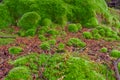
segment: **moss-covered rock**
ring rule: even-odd
[[[4,4],[0,3],[0,29],[6,28],[7,27],[11,25],[12,23],[12,18],[9,11],[8,10],[8,9]]]
[[[28,30],[29,29],[38,27],[38,24],[40,20],[41,19],[39,14],[35,12],[28,12],[24,14],[18,22],[18,26],[25,30]]]
[[[88,1],[80,0],[53,0],[55,1],[51,0],[46,0],[48,1],[44,0],[4,0],[3,3],[7,6],[9,11],[11,15],[14,19],[15,21],[17,20],[27,12],[35,11],[36,12],[40,15],[41,15],[42,19],[48,18],[51,19],[52,22],[59,24],[64,24],[68,21],[75,23],[80,23],[84,26],[89,27],[96,27],[98,24],[98,19],[97,21],[96,15],[97,13],[102,14],[105,19],[106,19],[108,23],[109,22],[113,21],[113,17],[110,13],[109,9],[105,1],[103,0],[86,0]]]
[[[18,67],[14,68],[10,71],[5,79],[6,80],[32,80],[31,74],[29,68],[21,66],[22,67]]]

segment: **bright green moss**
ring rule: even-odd
[[[47,42],[42,42],[40,46],[41,49],[46,50],[50,50],[50,48],[51,48],[49,43]]]
[[[53,36],[56,35],[60,34],[59,33],[57,30],[53,29],[49,29],[47,32],[47,34],[49,34]]]
[[[83,32],[83,37],[87,39],[92,39],[92,34],[89,32]]]
[[[98,26],[96,29],[92,30],[92,34],[94,37],[95,39],[95,35],[97,39],[98,39],[102,37],[106,40],[110,41],[113,40],[114,41],[115,40],[119,40],[119,37],[118,32],[117,32],[113,30],[109,27],[108,26],[100,25],[102,26]],[[99,38],[97,38],[97,37],[98,37]]]
[[[52,55],[40,54],[31,54],[21,57],[20,57],[14,61],[11,62],[16,68],[13,68],[9,73],[5,79],[6,80],[22,80],[20,79],[29,80],[27,79],[31,80],[31,74],[33,74],[37,75],[39,72],[38,73],[38,68],[42,69],[44,65],[44,72],[42,73],[44,78],[40,78],[42,79],[46,79],[55,80],[62,78],[65,80],[77,79],[81,80],[85,79],[86,80],[95,80],[93,79],[100,80],[107,80],[105,79],[114,80],[116,79],[113,76],[114,72],[112,70],[108,70],[107,66],[93,62],[88,59],[87,60],[77,56],[71,55],[69,53],[62,54],[63,55],[59,54],[55,53],[57,54]],[[11,76],[14,76],[15,75],[14,79],[13,77],[11,79]],[[108,77],[106,77],[106,72],[108,75]],[[35,77],[39,79],[39,76],[37,76]],[[23,67],[23,66],[27,66],[28,67]],[[18,69],[19,67],[19,70],[15,70]],[[68,56],[67,54],[68,54],[70,55]],[[22,71],[21,69],[22,66]],[[14,69],[14,71],[12,70]]]
[[[24,37],[25,35],[25,31],[21,30],[17,33],[20,37],[21,36]]]
[[[44,20],[43,18],[42,25],[43,26],[51,26],[52,22],[50,19],[46,18]]]
[[[81,47],[85,47],[87,45],[79,39],[77,38],[70,38],[67,43],[68,46]]]
[[[106,47],[102,47],[104,48],[101,48],[100,52],[106,53],[108,50]]]
[[[39,14],[35,12],[28,12],[24,14],[18,22],[18,26],[25,30],[28,30],[29,29],[38,27],[38,23],[40,20],[41,19]]]
[[[16,39],[11,39],[7,38],[9,39],[0,39],[0,46],[3,45],[5,45],[13,43],[15,40]]]
[[[120,58],[120,51],[116,50],[112,50],[110,54],[111,57]]]
[[[106,36],[108,37],[112,37],[112,33],[113,35],[112,31],[108,31],[107,33],[106,31]]]
[[[50,29],[49,28],[48,26],[42,26],[39,31],[38,33],[41,35],[44,35],[46,33],[48,33],[46,32]]]
[[[88,1],[82,0],[53,0],[55,1],[51,0],[27,0],[29,1],[23,0],[4,0],[3,3],[7,6],[10,13],[13,18],[14,18],[14,22],[19,21],[17,20],[25,14],[25,13],[33,11],[37,12],[41,17],[43,19],[49,19],[54,23],[56,23],[62,25],[67,23],[67,21],[74,23],[80,23],[84,26],[89,28],[94,27],[96,27],[98,25],[98,21],[96,17],[97,13],[102,14],[102,18],[103,17],[107,20],[105,21],[110,23],[114,20],[112,20],[113,16],[111,15],[108,7],[105,1],[103,0],[86,0]],[[49,23],[49,21],[45,21],[45,22]],[[41,23],[40,21],[39,23]],[[85,3],[87,4],[84,4]]]
[[[105,36],[105,32],[106,33],[104,29],[100,29],[99,32],[99,33],[101,36]]]
[[[92,32],[92,35],[100,33],[99,32],[99,30],[95,28],[96,29],[94,29],[90,32]]]
[[[34,36],[36,32],[36,29],[29,29],[25,32],[25,36]]]
[[[97,40],[101,38],[101,35],[97,33],[98,34],[94,34],[93,37],[93,38]]]
[[[47,42],[51,45],[55,45],[56,44],[56,40],[54,39],[50,40]]]
[[[43,53],[39,55],[39,59],[38,64],[41,66],[45,64],[46,62],[47,64],[48,58],[49,60],[51,56],[49,55],[47,55]]]
[[[27,12],[33,11],[31,9],[30,11],[30,6],[32,6],[32,4],[33,4],[37,1],[35,0],[4,0],[3,3],[7,6],[9,11],[11,15],[14,19],[14,20],[17,20],[21,17],[23,17],[21,16]],[[15,22],[17,21],[13,21]],[[16,6],[17,6],[17,7],[16,8]]]
[[[69,24],[68,29],[69,32],[78,32],[79,29],[78,28],[76,24]]]
[[[79,23],[75,24],[77,25],[79,31],[80,30],[82,29],[82,25]]]
[[[47,79],[54,80],[60,79],[62,78],[64,80],[69,80],[73,79],[78,80],[106,80],[108,78],[110,80],[115,80],[115,78],[113,77],[111,72],[109,70],[108,73],[109,77],[106,77],[107,70],[108,70],[106,66],[99,64],[94,63],[92,62],[79,57],[75,57],[71,55],[69,57],[67,56],[68,57],[67,60],[64,60],[65,56],[62,56],[57,54],[52,56],[51,56],[49,60],[48,58],[48,61],[46,62],[48,62],[45,68],[45,70],[43,74]],[[45,60],[44,62],[46,63]]]
[[[87,26],[89,28],[97,27],[99,23],[98,22],[97,18],[95,17],[91,18],[88,20],[88,24],[87,22],[85,26]]]
[[[65,46],[66,45],[62,43],[58,43],[60,44],[57,46],[57,52],[64,52]]]
[[[8,50],[10,54],[18,54],[24,50],[20,47],[12,46],[14,47],[10,47]]]
[[[29,68],[21,66],[22,67],[18,67],[14,68],[11,70],[10,71],[6,77],[5,80],[32,80],[31,72],[30,72]]]
[[[42,41],[46,41],[48,39],[43,35],[39,35],[39,39]]]
[[[15,60],[10,62],[10,64],[14,65],[16,67],[20,66],[31,65],[27,63],[32,63],[37,61],[37,58],[38,54],[36,53],[29,53],[31,54],[27,55],[20,57],[22,56],[19,57]]]
[[[1,29],[5,28],[11,25],[12,21],[12,17],[11,17],[7,7],[3,4],[0,3],[0,29]]]
[[[103,38],[107,41],[115,41],[117,39],[113,38]]]
[[[39,15],[41,15],[42,19],[47,18],[51,19],[54,23],[60,24],[59,20],[60,22],[61,20],[61,22],[65,20],[64,18],[66,18],[63,16],[66,16],[66,8],[63,1],[61,0],[53,0],[55,1],[51,0],[46,0],[48,1],[44,0],[39,0],[35,1],[38,3],[32,5],[31,7],[30,5],[31,10],[38,12]]]

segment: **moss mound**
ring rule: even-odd
[[[5,28],[11,25],[12,21],[12,19],[10,15],[10,12],[9,12],[7,7],[3,4],[0,3],[0,29]]]
[[[110,23],[115,22],[116,24],[116,21],[119,22],[118,20],[114,20],[113,22],[113,16],[112,16],[106,3],[105,0],[85,0],[87,1],[83,0],[53,0],[55,1],[51,0],[4,0],[3,3],[4,4],[8,7],[8,11],[9,11],[11,16],[13,17],[15,22],[27,12],[35,11],[36,12],[40,15],[42,19],[48,18],[49,19],[53,22],[59,24],[65,24],[66,22],[67,21],[75,23],[81,23],[82,25],[90,28],[91,27],[96,27],[99,23],[97,18],[97,14],[103,15],[101,16],[104,17],[106,23],[108,22]],[[49,22],[48,20],[47,22]],[[40,23],[41,25],[41,22]]]
[[[32,80],[32,77],[30,76],[31,74],[29,68],[25,67],[15,67],[17,68],[13,68],[9,73],[5,79],[6,80]]]
[[[12,46],[14,47],[10,47],[8,50],[10,54],[18,54],[24,50],[20,47]]]
[[[21,73],[21,70],[17,71],[19,67],[21,68],[21,67],[19,66],[25,66],[29,67],[31,71],[31,73],[36,74],[34,75],[38,75],[39,74],[38,68],[39,69],[43,69],[44,66],[43,76],[42,74],[43,78],[39,78],[39,75],[37,78],[37,79],[41,79],[58,80],[56,79],[69,80],[74,79],[79,80],[77,79],[82,80],[104,80],[108,79],[111,80],[115,80],[115,79],[112,75],[114,74],[113,71],[108,70],[108,68],[104,65],[96,63],[93,62],[88,59],[88,60],[81,57],[78,57],[77,54],[71,55],[73,54],[68,53],[62,54],[64,55],[58,54],[57,53],[53,55],[39,54],[41,55],[34,53],[32,54],[30,54],[26,56],[21,57],[11,62],[15,67],[16,65],[16,68],[12,68],[14,69],[10,71],[8,75],[6,80],[9,79],[9,80],[11,79],[13,80],[14,78],[10,78],[8,77],[14,74],[13,73],[14,71],[16,72],[18,72],[13,75],[16,75],[20,73],[19,72]],[[29,73],[28,75],[25,67],[26,75],[29,76]],[[16,79],[18,80],[22,78],[22,77],[20,78],[15,78]],[[24,78],[22,79],[26,80],[28,79]],[[108,76],[105,75],[108,74]],[[20,77],[19,75],[18,77]],[[23,67],[22,68],[22,70],[23,68]]]
[[[22,29],[26,30],[38,27],[38,23],[40,20],[40,15],[38,13],[34,12],[28,12],[24,14],[18,22],[18,27],[19,25]]]

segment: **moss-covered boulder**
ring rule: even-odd
[[[18,22],[18,26],[25,30],[26,30],[38,27],[38,24],[41,18],[39,14],[35,12],[28,12],[24,14]]]
[[[3,4],[0,3],[0,29],[5,28],[11,25],[12,21],[12,19],[9,12],[7,7]]]
[[[113,24],[117,26],[119,26],[119,20],[114,20],[114,16],[111,13],[105,1],[106,0],[53,0],[55,1],[51,0],[4,0],[3,3],[4,4],[8,7],[8,10],[13,18],[14,18],[14,22],[15,22],[26,13],[29,12],[34,11],[41,15],[42,20],[46,18],[50,19],[53,23],[56,23],[62,25],[67,23],[67,21],[74,23],[81,23],[83,27],[92,28],[98,26],[99,24],[103,22],[107,24]],[[102,17],[102,20],[100,21],[99,22],[97,17],[98,15]]]
[[[14,68],[10,71],[5,79],[6,80],[32,80],[31,74],[29,68],[21,66],[22,67],[18,67]]]

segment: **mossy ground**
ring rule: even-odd
[[[112,66],[111,58],[107,56],[110,54],[102,52],[101,53],[101,48],[106,47],[107,48],[109,53],[112,49],[115,49],[120,50],[119,44],[119,41],[107,41],[99,39],[100,40],[88,39],[84,38],[83,33],[83,32],[87,32],[91,29],[84,28],[80,31],[76,33],[73,33],[69,32],[67,28],[63,29],[66,31],[59,32],[64,28],[61,28],[61,30],[59,29],[57,37],[53,37],[49,34],[44,34],[44,35],[47,39],[44,41],[40,40],[38,35],[37,35],[33,37],[17,37],[13,43],[4,46],[7,46],[5,47],[1,46],[0,49],[3,51],[5,51],[14,46],[21,47],[23,48],[23,51],[16,55],[8,53],[8,51],[6,54],[11,56],[10,60],[9,65],[13,65],[13,69],[17,67],[24,66],[28,66],[31,71],[32,76],[35,77],[36,80],[43,79],[49,79],[54,80],[62,78],[65,80],[68,80],[72,78],[71,75],[75,71],[77,72],[75,73],[77,74],[73,75],[74,80],[75,78],[77,79],[79,75],[79,74],[83,75],[83,76],[78,78],[82,79],[85,76],[88,76],[88,80],[96,78],[93,76],[92,78],[92,75],[95,75],[100,76],[100,80],[106,80],[106,78],[109,78],[109,80],[115,80],[114,73]],[[85,47],[75,47],[74,45],[69,46],[67,43],[71,38],[80,39],[80,41],[87,43]],[[81,66],[78,65],[84,65],[86,64],[82,63],[81,64],[81,60],[86,61],[87,61],[87,65],[85,66],[85,71],[88,70],[86,71],[88,72],[81,71],[85,73],[79,73],[77,69],[77,67],[78,66],[78,69],[83,67]],[[46,50],[42,49],[41,50],[40,44],[45,43],[47,42],[49,45],[49,49]],[[58,51],[59,49],[58,47],[60,43],[64,44],[63,51]],[[91,69],[89,71],[89,68],[87,70],[87,66],[88,64],[92,69],[93,73],[89,73]],[[76,66],[72,66],[75,67],[76,67],[76,69],[75,69],[71,67],[66,67],[72,65],[76,65]],[[74,62],[74,58],[76,63],[72,63],[72,57]],[[105,72],[109,69],[112,70],[109,72]],[[79,57],[80,61],[80,62],[76,61]],[[109,77],[106,76],[106,74],[109,74]],[[57,31],[59,27],[56,27],[56,29]],[[38,79],[39,74],[41,77],[39,78]],[[63,62],[67,62],[68,64],[67,64]],[[50,72],[51,70],[52,69],[53,72]],[[35,53],[33,56],[33,52]],[[40,53],[44,53],[45,54],[42,54]],[[51,65],[51,68],[50,67],[49,65]],[[39,61],[38,59],[39,59],[41,60]],[[62,60],[66,59],[65,60],[65,61]],[[67,74],[69,72],[68,76]],[[41,76],[40,74],[38,73],[41,73]],[[50,61],[45,61],[48,60]],[[39,70],[38,68],[39,65]],[[68,71],[67,73],[66,70]],[[52,75],[47,75],[50,74]],[[60,76],[55,76],[58,75]],[[40,58],[37,57],[39,57],[40,56]],[[53,55],[54,57],[52,57]],[[42,64],[41,62],[42,60]],[[71,64],[69,64],[70,62]],[[96,65],[96,69],[95,67]],[[40,72],[39,71],[40,68]],[[44,71],[45,69],[45,73]],[[66,74],[66,78],[65,76]],[[55,56],[54,55],[55,53]]]
[[[10,24],[16,25],[23,16],[28,12],[35,11],[36,17],[33,21],[34,23],[32,24],[24,24],[25,18],[23,21],[22,26],[18,27],[18,26],[12,26],[7,23],[6,25],[11,27],[7,28],[1,29],[0,35],[5,38],[0,38],[0,64],[3,64],[0,67],[0,79],[4,78],[7,80],[14,80],[14,78],[18,80],[24,79],[25,80],[59,80],[73,80],[71,79],[80,80],[116,80],[115,76],[114,67],[112,61],[119,57],[120,43],[120,34],[119,32],[120,28],[119,21],[119,16],[118,12],[114,9],[108,8],[104,0],[54,0],[56,1],[50,0],[31,0],[27,1],[23,0],[4,0],[2,4],[5,4],[8,8],[4,9],[12,16]],[[11,51],[9,49],[13,47],[19,47],[23,49],[18,54],[10,54]],[[20,67],[27,72],[20,72],[19,69]],[[27,21],[31,21],[30,15],[28,18],[27,16]],[[17,75],[21,75],[25,74],[26,76],[21,77]],[[24,26],[28,26],[27,31],[24,28]],[[111,52],[115,49],[118,52]],[[31,25],[32,29],[28,29],[30,25]],[[13,74],[14,70],[16,70],[16,74]],[[100,50],[105,47],[107,49]],[[71,29],[70,24],[73,24]],[[1,23],[2,27],[5,25]],[[41,21],[39,20],[41,15]],[[8,18],[5,18],[4,22]],[[11,38],[6,38],[6,36],[9,37]],[[23,27],[22,29],[19,27]],[[76,26],[76,28],[73,27]]]

